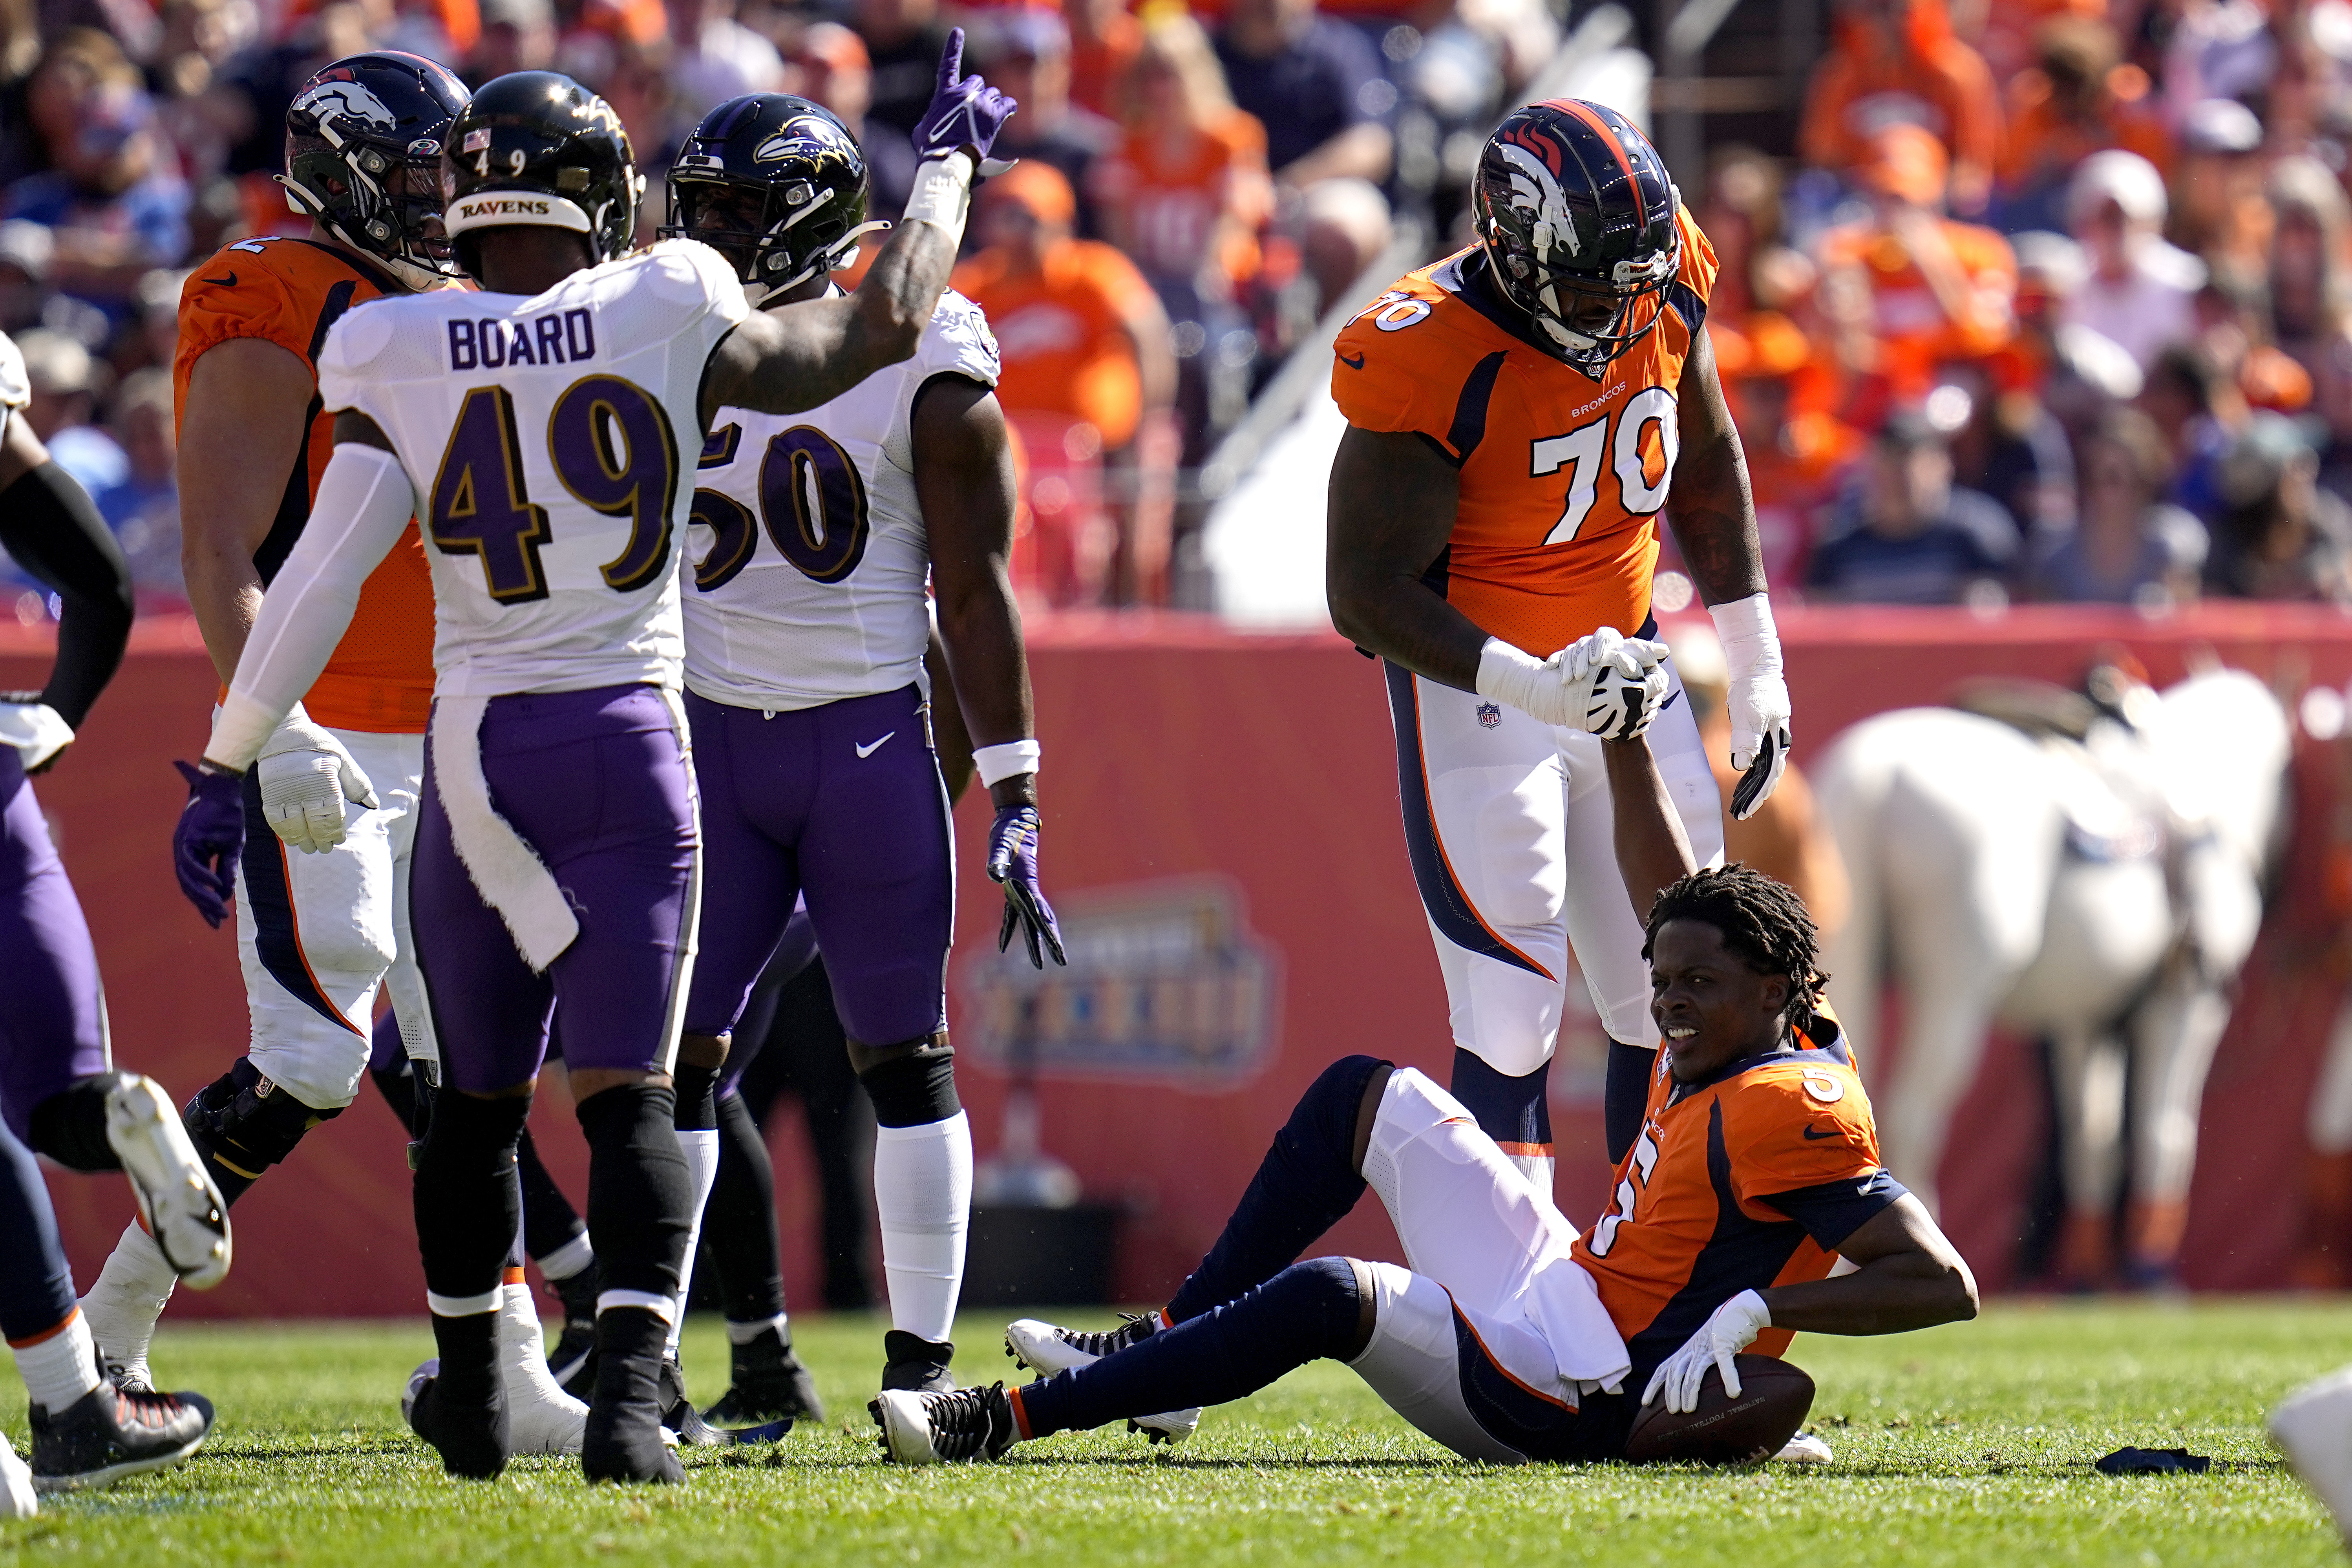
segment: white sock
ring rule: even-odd
[[[973,1167],[968,1117],[961,1110],[949,1120],[914,1127],[878,1127],[875,1154],[875,1188],[893,1327],[936,1342],[949,1340],[964,1271]]]
[[[128,1226],[81,1302],[91,1331],[108,1357],[134,1373],[144,1376],[154,1328],[177,1283],[177,1275],[152,1237],[135,1220]]]
[[[790,1344],[790,1334],[787,1313],[779,1313],[770,1318],[746,1322],[739,1322],[732,1320],[726,1321],[725,1328],[730,1344],[740,1345],[752,1342],[762,1333],[772,1329],[783,1342]]]
[[[584,1230],[543,1258],[534,1259],[545,1279],[552,1285],[574,1278],[594,1261],[594,1253],[587,1232]]]
[[[65,1410],[100,1384],[94,1343],[87,1322],[77,1306],[63,1323],[38,1338],[10,1345],[33,1404],[53,1414]]]
[[[499,1366],[509,1405],[510,1449],[517,1453],[576,1453],[580,1448],[587,1406],[564,1392],[554,1381],[545,1361],[544,1339],[528,1285],[507,1282],[499,1289]]]
[[[720,1140],[715,1129],[692,1131],[679,1130],[676,1134],[688,1166],[693,1191],[691,1215],[675,1310],[671,1314],[666,1353],[674,1360],[678,1354],[687,1302],[691,1294],[692,1276],[705,1207],[716,1180]]]

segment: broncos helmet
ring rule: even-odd
[[[287,112],[286,174],[278,176],[292,209],[308,215],[341,242],[380,259],[411,288],[425,289],[457,278],[446,236],[435,231],[442,214],[440,159],[451,120],[467,104],[467,89],[449,69],[418,56],[396,51],[375,51],[338,59],[311,76],[297,92]]]
[[[644,189],[625,129],[606,101],[566,76],[544,70],[504,75],[486,83],[451,123],[443,155],[446,226],[464,271],[479,279],[478,244],[467,236],[495,226],[551,226],[586,235],[597,264],[626,252],[635,233],[636,205]]]
[[[1500,292],[1532,319],[1548,347],[1568,363],[1595,378],[1653,329],[1680,266],[1679,195],[1648,138],[1615,110],[1582,100],[1557,100],[1525,106],[1505,118],[1482,152],[1473,193],[1476,233]]]
[[[773,93],[736,97],[711,110],[688,139],[667,177],[667,222],[658,230],[663,237],[687,237],[710,245],[734,264],[753,306],[813,278],[853,264],[859,237],[889,226],[867,220],[867,168],[856,138],[832,112],[804,98]]]

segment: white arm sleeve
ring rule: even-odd
[[[306,526],[268,592],[215,723],[205,757],[217,765],[240,771],[250,767],[269,736],[313,683],[350,625],[363,583],[396,542],[416,509],[412,486],[397,458],[379,447],[349,443],[338,445],[324,473]]]

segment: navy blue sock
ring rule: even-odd
[[[1360,1321],[1361,1300],[1354,1264],[1346,1258],[1326,1258],[1290,1266],[1243,1296],[1097,1362],[1020,1388],[1019,1396],[1031,1437],[1063,1430],[1092,1428],[1115,1420],[1224,1403],[1255,1393],[1296,1367],[1321,1358],[1343,1358],[1352,1352]]]
[[[0,1336],[14,1341],[32,1338],[56,1328],[74,1311],[77,1300],[70,1271],[49,1197],[35,1155],[4,1125],[0,1125],[0,1257],[7,1260],[0,1271]]]
[[[1474,1117],[1479,1128],[1508,1154],[1552,1157],[1553,1141],[1548,1101],[1549,1060],[1531,1073],[1516,1077],[1502,1073],[1471,1051],[1456,1047],[1450,1091]]]
[[[1656,1050],[1610,1041],[1604,1088],[1604,1135],[1609,1161],[1612,1168],[1621,1163],[1639,1135],[1644,1117],[1651,1079],[1656,1068]]]
[[[1213,1247],[1167,1305],[1168,1319],[1178,1323],[1235,1300],[1296,1261],[1312,1243],[1351,1210],[1367,1186],[1352,1163],[1356,1121],[1371,1074],[1391,1063],[1361,1054],[1342,1058],[1325,1070],[1303,1095],[1267,1152]]]

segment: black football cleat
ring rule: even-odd
[[[37,1404],[30,1407],[32,1480],[36,1492],[56,1492],[106,1486],[127,1477],[163,1468],[184,1461],[202,1444],[215,1419],[212,1405],[200,1394],[126,1391],[105,1380],[96,1388],[55,1415]]]
[[[603,1287],[600,1267],[593,1260],[582,1270],[552,1286],[562,1303],[564,1313],[561,1334],[547,1357],[551,1373],[564,1392],[584,1401],[593,1397],[596,1373],[596,1302]]]
[[[696,1410],[688,1395],[682,1366],[677,1360],[664,1359],[659,1376],[660,1423],[683,1445],[697,1447],[721,1446],[730,1440],[728,1436],[713,1429]]]
[[[868,1405],[869,1413],[880,1430],[880,1445],[887,1459],[903,1465],[995,1460],[1020,1439],[1012,1407],[1002,1383],[984,1388],[947,1392],[886,1390]]]
[[[951,1342],[929,1342],[910,1332],[895,1329],[885,1333],[886,1365],[880,1385],[884,1392],[946,1393],[956,1387],[949,1364],[955,1350]]]
[[[447,1474],[465,1479],[491,1479],[501,1474],[508,1459],[507,1410],[503,1386],[493,1372],[484,1391],[470,1398],[450,1397],[442,1376],[439,1358],[422,1363],[413,1373],[402,1399],[403,1411],[413,1431],[437,1452]]]
[[[600,1315],[597,1379],[583,1432],[582,1468],[586,1479],[679,1485],[687,1479],[684,1468],[663,1436],[666,1324],[650,1311],[617,1307]]]
[[[763,1426],[780,1421],[824,1421],[824,1410],[811,1373],[797,1358],[791,1344],[772,1328],[767,1328],[750,1342],[730,1346],[731,1385],[717,1403],[703,1412],[703,1418],[713,1426],[727,1428]]]

